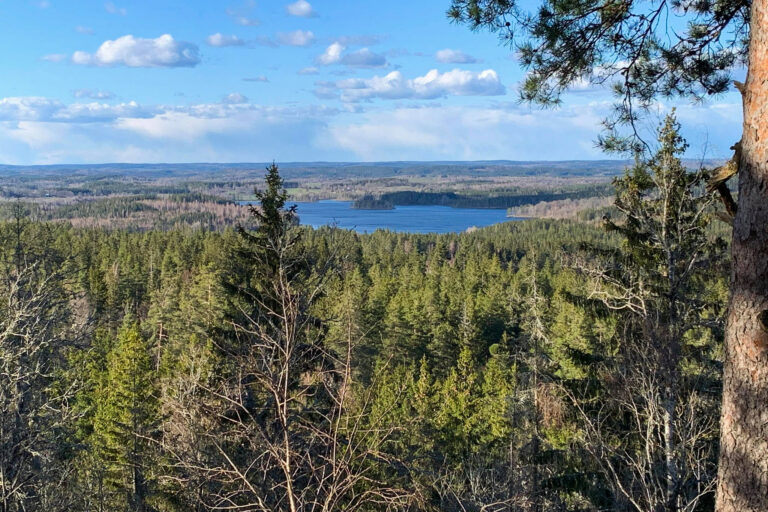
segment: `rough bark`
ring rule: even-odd
[[[721,422],[721,446],[717,503],[717,512],[765,512],[768,508],[768,330],[762,321],[767,316],[761,312],[768,310],[768,0],[754,0],[751,7],[751,37],[749,53],[749,70],[743,93],[744,118],[740,160],[738,209],[733,226],[731,293],[726,336],[723,402]]]

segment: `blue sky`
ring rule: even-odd
[[[508,48],[499,46],[497,36],[450,24],[444,15],[450,0],[391,0],[387,2],[336,0],[154,0],[130,1],[72,0],[0,0],[0,17],[6,21],[0,35],[0,163],[25,164],[124,162],[177,162],[443,160],[509,159],[514,160],[592,159],[605,157],[593,145],[612,100],[605,90],[589,87],[575,88],[558,110],[544,110],[517,103],[517,86],[524,74]],[[696,106],[680,101],[677,111],[691,145],[689,156],[724,157],[741,131],[741,108],[736,94],[730,93]]]

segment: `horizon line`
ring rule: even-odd
[[[633,158],[623,158],[581,159],[546,160],[511,160],[505,159],[473,160],[399,160],[337,161],[321,160],[313,161],[291,161],[281,162],[276,160],[270,161],[201,162],[116,162],[82,163],[73,162],[63,163],[29,164],[10,164],[0,163],[1,168],[65,167],[132,166],[252,166],[265,166],[274,163],[279,166],[294,165],[360,165],[383,164],[449,164],[453,165],[472,164],[558,164],[576,162],[617,162],[615,163],[633,161]],[[727,157],[713,157],[709,158],[682,158],[683,161],[712,161],[721,160]]]

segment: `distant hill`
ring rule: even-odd
[[[632,160],[518,161],[502,161],[459,162],[451,161],[420,162],[416,161],[355,163],[351,162],[278,162],[284,179],[315,177],[333,178],[360,177],[380,178],[405,175],[436,176],[536,176],[576,177],[583,176],[614,176],[621,173],[627,166],[632,164]],[[105,164],[71,164],[22,166],[0,165],[0,176],[59,176],[64,173],[85,177],[130,175],[151,178],[171,177],[176,178],[200,176],[211,177],[225,175],[234,178],[261,173],[268,163],[233,163],[137,164],[109,163]],[[703,163],[709,166],[719,165],[721,160],[708,160]],[[701,160],[689,160],[691,168],[702,164]]]

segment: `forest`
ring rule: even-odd
[[[491,193],[462,194],[454,192],[439,192],[409,191],[387,192],[382,194],[378,197],[374,197],[369,194],[353,202],[353,208],[364,209],[390,209],[396,205],[437,205],[458,208],[510,208],[525,205],[530,205],[546,201],[554,201],[570,199],[580,199],[598,197],[605,197],[611,193],[611,186],[607,183],[599,185],[572,185],[564,190],[557,188],[527,190],[523,189],[513,190],[495,190]]]
[[[722,383],[724,321],[728,286],[728,225],[720,220],[716,195],[706,190],[710,169],[690,169],[679,159],[686,149],[673,116],[659,128],[659,150],[613,180],[614,205],[584,219],[519,220],[461,234],[413,235],[380,230],[367,236],[328,227],[315,230],[299,226],[278,167],[271,164],[243,223],[218,229],[107,229],[31,219],[25,202],[7,204],[9,220],[0,224],[0,510],[168,511],[209,510],[288,511],[705,511],[714,509]]]

